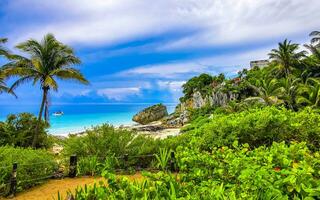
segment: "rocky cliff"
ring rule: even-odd
[[[239,94],[236,93],[229,90],[225,87],[224,83],[218,85],[212,86],[212,91],[211,91],[206,94],[202,94],[198,91],[194,91],[190,98],[180,103],[176,108],[175,112],[171,115],[166,118],[166,123],[168,127],[182,126],[187,123],[188,123],[190,116],[189,110],[192,109],[199,109],[206,106],[212,106],[216,107],[221,106],[225,106],[231,101],[236,100],[239,98]]]
[[[178,112],[182,112],[189,109],[197,109],[201,108],[205,106],[223,106],[227,105],[230,101],[235,100],[239,98],[239,95],[230,91],[224,92],[226,91],[217,90],[210,93],[205,95],[206,96],[201,95],[201,93],[197,91],[193,93],[192,98],[189,99],[184,102],[181,102],[177,109]]]

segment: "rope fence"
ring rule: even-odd
[[[40,177],[22,180],[17,179],[19,171],[22,167],[33,167],[38,166],[44,164],[53,164],[53,163],[58,165],[58,163],[53,161],[48,161],[44,162],[40,162],[31,164],[25,164],[13,163],[12,166],[0,166],[0,176],[1,174],[1,170],[9,171],[11,167],[10,181],[4,183],[0,183],[0,196],[14,196],[17,190],[18,182],[19,184],[23,183],[34,182],[50,179],[55,177],[55,173],[47,175]],[[143,159],[148,158],[155,158],[155,154],[137,155],[130,156],[127,154],[123,154],[125,155],[115,157],[115,156],[109,158],[116,159],[120,160],[121,158],[123,168],[115,168],[110,170],[118,173],[121,172],[128,172],[132,169],[138,170],[155,171],[159,171],[159,168],[149,167],[145,167],[137,165],[133,167],[129,165],[129,159],[135,158],[139,158]],[[68,162],[66,163],[68,167],[68,177],[73,178],[77,176],[78,159],[77,155],[71,155]],[[175,156],[173,151],[169,160],[169,167],[171,171],[175,171]],[[105,156],[106,157],[100,157],[101,160],[105,160],[109,157]]]

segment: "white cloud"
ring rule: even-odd
[[[181,90],[181,86],[186,82],[184,81],[158,81],[157,83],[160,89],[168,89],[173,92],[176,92]]]
[[[276,46],[269,46],[264,48],[258,49],[251,51],[243,52],[235,54],[228,54],[217,56],[206,57],[192,60],[186,60],[178,61],[167,63],[162,63],[153,65],[149,65],[141,66],[118,73],[118,76],[132,77],[137,76],[161,78],[165,78],[172,79],[179,77],[185,79],[190,77],[185,75],[191,74],[192,75],[202,73],[209,73],[214,74],[225,73],[229,75],[237,73],[238,70],[245,68],[249,66],[249,62],[253,60],[266,59],[268,58],[267,54],[271,51],[269,50]]]
[[[141,89],[142,88],[134,87],[129,87],[127,88],[109,88],[99,89],[97,90],[97,94],[101,96],[106,97],[111,100],[115,100],[118,101],[124,100],[129,97],[133,95],[140,95]]]
[[[75,88],[77,89],[73,88],[74,89],[67,88],[69,89],[63,89],[57,93],[56,92],[52,92],[51,95],[55,97],[62,97],[66,95],[67,96],[78,97],[82,97],[87,96],[93,91],[90,89],[81,89]]]
[[[138,1],[134,0],[70,0],[66,1],[62,0],[17,0],[9,1],[5,8],[6,16],[16,15],[29,16],[37,16],[30,22],[26,20],[8,34],[14,36],[20,41],[30,37],[41,38],[46,32],[53,32],[60,39],[65,42],[90,45],[115,44],[135,39],[162,34],[175,31],[193,30],[194,33],[158,47],[159,50],[164,50],[189,47],[224,45],[231,45],[235,43],[261,40],[267,40],[277,37],[293,36],[297,34],[306,34],[320,26],[318,9],[320,5],[319,0],[296,0],[177,0],[164,0],[158,1],[142,0]]]

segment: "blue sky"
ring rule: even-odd
[[[83,62],[79,67],[92,84],[88,86],[83,86],[73,83],[60,82],[59,93],[51,92],[51,104],[78,103],[124,103],[177,102],[181,94],[181,85],[192,76],[205,72],[213,74],[224,73],[230,76],[236,74],[238,70],[247,67],[251,60],[267,58],[267,54],[272,48],[276,47],[278,42],[288,38],[298,43],[305,43],[309,40],[308,35],[311,31],[320,29],[320,23],[319,0],[282,0],[162,0],[156,1],[141,0],[0,0],[0,37],[9,37],[8,48],[17,53],[14,48],[15,44],[30,38],[41,39],[45,33],[52,33],[61,41],[72,46]],[[4,94],[0,95],[0,104],[38,104],[40,100],[40,91],[38,86],[33,86],[29,83],[16,90],[19,99]]]

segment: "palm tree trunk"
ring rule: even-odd
[[[36,126],[36,130],[35,131],[33,140],[32,145],[35,148],[37,144],[38,140],[39,131],[39,127],[41,122],[44,108],[47,96],[48,90],[46,87],[44,87],[42,88],[43,92],[42,100],[39,113],[38,118],[38,122]]]
[[[48,96],[47,96],[44,107],[44,119],[47,123],[49,120],[49,109],[48,106],[49,108],[48,100]]]

